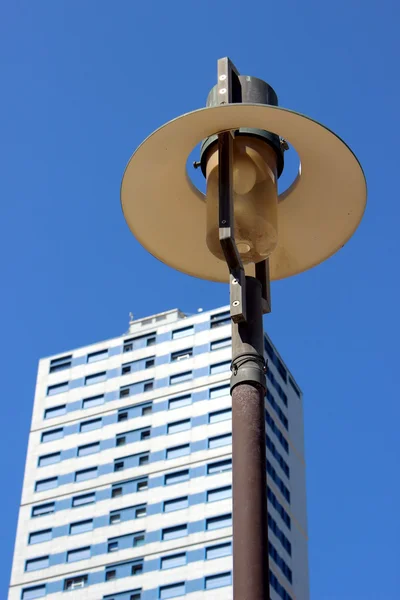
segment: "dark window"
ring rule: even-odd
[[[179,361],[185,359],[192,357],[193,353],[193,349],[189,347],[189,349],[180,350],[172,353],[171,356],[171,362]]]
[[[122,446],[126,444],[126,436],[118,436],[116,439],[116,445],[117,447]]]
[[[230,311],[224,311],[224,312],[211,315],[210,320],[210,325],[211,329],[226,325],[231,323]]]
[[[135,547],[143,545],[145,541],[145,537],[143,534],[139,534],[139,535],[134,536],[133,543],[133,547]]]
[[[64,370],[71,367],[72,361],[72,355],[67,355],[65,356],[54,359],[53,358],[50,362],[50,373],[58,372],[59,371]]]
[[[127,374],[131,372],[131,365],[127,365],[122,367],[122,375]]]
[[[141,431],[140,439],[143,440],[149,439],[151,435],[151,433],[150,429],[145,430]]]
[[[111,570],[106,571],[106,575],[105,579],[106,581],[110,581],[116,579],[116,571],[115,569],[111,569]]]
[[[153,359],[149,359],[145,361],[145,369],[150,368],[155,366],[155,360]]]
[[[124,469],[124,461],[119,461],[114,463],[114,472],[120,471]]]
[[[118,550],[118,542],[114,541],[113,542],[109,542],[107,548],[108,552],[113,552]]]
[[[144,406],[141,411],[141,415],[144,416],[148,415],[152,413],[152,405],[146,405],[148,406]]]
[[[153,389],[153,383],[152,381],[150,382],[146,382],[144,385],[144,392],[149,391]]]
[[[120,398],[126,397],[130,395],[130,388],[128,387],[126,388],[124,388],[120,389]]]
[[[139,574],[143,572],[143,565],[139,563],[132,566],[131,573],[134,576]]]
[[[67,591],[73,590],[80,589],[86,586],[88,581],[88,575],[83,575],[72,578],[69,578],[64,581],[64,590]]]
[[[147,339],[147,344],[145,345],[150,346],[151,346],[155,345],[156,341],[156,337],[152,336]]]
[[[148,489],[148,482],[149,481],[145,480],[137,483],[137,490],[138,492],[143,491]]]
[[[119,497],[123,495],[123,488],[121,487],[114,487],[116,488],[112,488],[111,497],[114,498]]]
[[[128,412],[120,412],[118,415],[118,422],[122,422],[128,420]]]
[[[139,464],[140,466],[148,463],[149,461],[149,454],[144,454],[139,457]]]

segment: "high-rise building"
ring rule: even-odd
[[[131,322],[128,334],[40,360],[12,571],[9,600],[57,599],[66,598],[81,600],[164,600],[184,595],[193,600],[228,600],[232,598],[231,456],[231,402],[229,392],[231,345],[231,328],[227,307],[189,316],[174,310]],[[309,600],[302,394],[269,338],[265,335],[265,356],[268,360],[266,411],[271,600]]]

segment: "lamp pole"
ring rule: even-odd
[[[265,401],[266,391],[263,352],[262,294],[260,281],[252,277],[246,277],[246,296],[247,318],[246,322],[232,323],[232,376],[231,383],[232,405],[233,515],[233,582],[234,600],[267,600],[269,596],[269,571],[266,460]]]

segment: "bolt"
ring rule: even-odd
[[[222,74],[223,75],[220,75],[219,79],[221,80],[219,81],[224,81],[226,78],[227,77],[226,74]]]
[[[219,92],[221,95],[226,93],[227,89],[226,91],[226,88],[222,88]]]
[[[226,224],[226,220],[222,220],[221,224],[222,222],[222,224]]]
[[[238,284],[238,280],[237,279],[233,279],[232,282],[232,284]]]
[[[236,300],[237,301],[233,301],[232,304],[232,306],[237,307],[235,306],[239,306],[240,302]]]
[[[289,145],[287,141],[285,139],[281,138],[280,141],[281,148],[284,152],[288,150],[289,150]]]
[[[198,169],[201,165],[201,162],[199,161],[194,161],[193,163],[193,167],[194,169]]]

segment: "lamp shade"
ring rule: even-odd
[[[223,282],[229,281],[229,272],[226,263],[211,253],[207,246],[206,204],[205,197],[192,183],[186,169],[188,156],[200,141],[216,133],[245,127],[270,131],[287,140],[296,150],[300,158],[300,170],[295,182],[278,198],[277,223],[278,238],[276,246],[269,258],[271,279],[276,280],[291,276],[315,266],[331,256],[345,244],[355,231],[362,217],[366,203],[366,182],[361,166],[349,147],[337,136],[321,124],[301,114],[275,106],[256,104],[229,104],[196,110],[169,122],[154,132],[139,146],[126,167],[121,186],[121,202],[124,215],[130,229],[139,242],[155,257],[177,270],[204,279]]]

